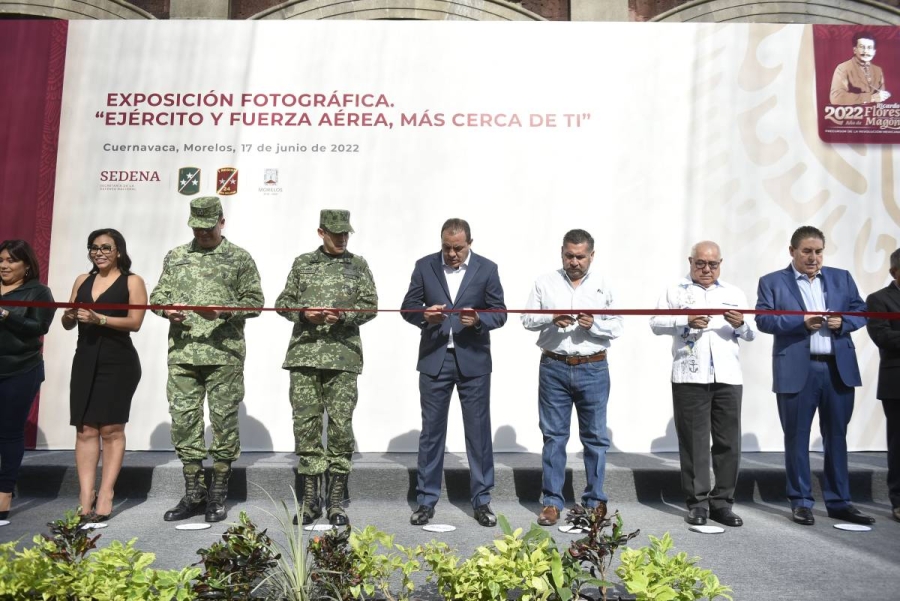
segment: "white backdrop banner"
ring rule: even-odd
[[[294,256],[317,248],[320,209],[349,208],[354,229],[349,248],[369,260],[383,309],[399,309],[415,260],[439,249],[441,224],[451,216],[471,222],[474,251],[498,262],[508,308],[523,308],[535,276],[560,266],[561,236],[571,228],[587,229],[597,239],[595,266],[614,284],[622,308],[652,308],[667,284],[687,274],[689,249],[696,240],[715,239],[723,249],[722,278],[744,289],[752,304],[759,276],[787,265],[790,233],[801,224],[817,225],[827,235],[826,264],[851,269],[864,295],[886,285],[889,253],[897,247],[900,213],[895,196],[895,160],[890,146],[828,145],[818,140],[812,30],[809,26],[585,23],[219,22],[76,22],[69,29],[51,250],[50,285],[58,299],[67,299],[76,276],[90,268],[85,248],[89,231],[113,226],[125,235],[135,271],[155,286],[166,251],[191,239],[187,208],[192,195],[221,195],[228,238],[254,255],[269,308],[282,289]],[[420,424],[416,363],[419,330],[387,311],[362,328],[365,362],[354,426],[360,452],[415,451]],[[647,317],[629,317],[609,353],[612,385],[608,416],[614,450],[638,452],[676,450],[670,391],[671,339],[652,335]],[[272,312],[247,322],[246,398],[240,413],[243,450],[293,450],[287,374],[281,367],[292,325]],[[496,451],[539,451],[536,338],[514,316],[493,335],[492,423]],[[140,332],[132,335],[144,368],[127,429],[129,449],[171,448],[165,391],[167,322],[149,313]],[[771,386],[771,337],[762,335],[741,350],[745,379],[743,414],[744,450],[782,450],[782,436]],[[38,446],[72,449],[75,435],[68,418],[68,386],[76,336],[55,324],[46,340],[47,380],[42,391]],[[851,450],[884,449],[884,421],[874,396],[878,355],[866,332],[854,334],[864,378],[848,436]],[[447,444],[451,451],[464,450],[461,416],[454,400]]]

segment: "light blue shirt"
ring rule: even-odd
[[[811,281],[806,275],[800,273],[792,264],[792,268],[802,298],[806,309],[810,311],[827,311],[827,306],[823,279],[820,270]],[[819,330],[811,333],[810,340],[810,354],[833,355],[832,343],[832,333],[825,323]]]

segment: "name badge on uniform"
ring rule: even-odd
[[[297,270],[298,275],[299,274],[315,274],[318,270],[318,268],[314,266],[309,266],[311,267],[302,267]]]

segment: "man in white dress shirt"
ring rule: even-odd
[[[657,309],[725,309],[724,315],[664,315],[651,317],[650,324],[654,334],[673,336],[672,384],[675,425],[679,444],[682,486],[689,512],[685,519],[691,525],[705,525],[708,519],[733,527],[741,526],[744,521],[732,511],[741,452],[741,419],[742,375],[739,359],[739,340],[752,341],[757,333],[739,310],[748,306],[746,298],[741,290],[719,279],[722,261],[720,248],[715,242],[704,241],[695,244],[688,259],[690,274],[667,288],[658,301]],[[712,439],[711,458],[716,487],[710,483],[710,435]]]
[[[594,240],[588,232],[576,228],[565,234],[561,252],[563,268],[538,277],[528,300],[526,309],[553,310],[553,313],[523,314],[521,318],[525,329],[539,332],[537,344],[542,350],[539,372],[539,422],[544,441],[542,456],[542,509],[537,522],[544,526],[555,525],[565,504],[563,495],[572,405],[577,411],[580,438],[583,445],[587,484],[580,500],[587,509],[606,504],[608,499],[603,490],[607,449],[610,445],[606,425],[607,406],[610,384],[606,355],[612,340],[623,333],[623,318],[615,315],[592,315],[589,311],[610,309],[615,297],[604,277],[591,267],[594,256]]]

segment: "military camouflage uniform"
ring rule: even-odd
[[[301,312],[278,311],[280,315],[295,323],[283,367],[290,371],[290,398],[292,407],[296,453],[299,457],[298,474],[317,475],[328,471],[334,474],[349,474],[354,444],[352,417],[357,401],[357,379],[362,370],[363,360],[359,326],[373,319],[376,312],[343,312],[338,323],[331,325],[316,325],[306,321]],[[377,309],[377,295],[373,278],[364,258],[346,251],[341,256],[330,256],[320,249],[300,256],[295,259],[284,289],[276,301],[276,309],[325,307],[363,309]],[[322,445],[323,411],[328,413],[327,450]]]
[[[168,373],[167,394],[172,421],[171,436],[177,455],[183,462],[202,461],[207,455],[204,438],[203,399],[207,396],[214,439],[208,453],[217,461],[231,462],[239,457],[238,406],[244,397],[245,320],[259,315],[259,311],[241,311],[223,314],[217,320],[207,320],[192,312],[187,312],[187,319],[182,323],[170,323],[168,346]],[[248,252],[224,239],[213,249],[200,248],[195,241],[171,250],[165,258],[161,277],[150,298],[150,304],[252,307],[263,307],[264,300],[259,273],[255,263]],[[165,317],[163,310],[154,312]]]

